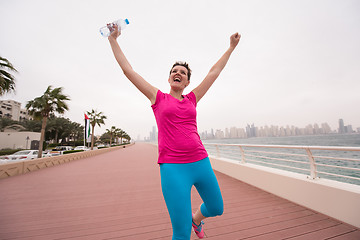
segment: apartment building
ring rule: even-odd
[[[26,119],[31,119],[31,117],[29,115],[27,110],[21,108],[21,103],[13,100],[0,100],[0,117],[3,118],[9,118],[16,121],[20,121]]]

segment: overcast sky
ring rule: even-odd
[[[108,41],[100,35],[99,28],[117,18],[128,18],[130,23],[118,40],[133,68],[149,82],[164,92],[169,92],[168,75],[172,64],[177,60],[187,61],[193,71],[191,83],[184,92],[189,92],[201,82],[211,67],[228,48],[230,35],[238,31],[242,36],[226,67],[213,86],[198,105],[198,128],[200,132],[212,129],[223,129],[235,126],[243,128],[249,123],[258,126],[272,125],[304,127],[308,124],[327,122],[333,130],[338,128],[338,119],[343,118],[346,124],[352,124],[354,129],[360,126],[360,1],[354,0],[237,0],[212,1],[208,0],[185,0],[181,1],[161,0],[126,1],[26,0],[0,0],[0,56],[7,58],[16,67],[16,93],[3,95],[0,99],[11,99],[21,102],[24,108],[26,102],[42,95],[48,86],[63,87],[65,93],[70,97],[69,110],[64,116],[83,125],[83,113],[95,109],[107,115],[106,126],[95,128],[95,133],[100,134],[113,125],[126,131],[134,139],[147,136],[156,122],[149,102],[124,76],[113,56]]]

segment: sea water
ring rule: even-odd
[[[275,145],[289,145],[312,146],[325,146],[348,147],[360,147],[360,134],[328,134],[326,135],[312,135],[302,136],[280,137],[258,137],[243,139],[219,139],[203,140],[206,148],[210,155],[216,155],[216,149],[212,146],[206,146],[206,143],[233,144]],[[299,168],[304,168],[308,170],[304,171],[281,167],[276,167],[277,168],[285,170],[309,175],[310,167],[308,157],[295,156],[290,159],[304,163],[291,163],[279,160],[261,159],[262,163],[253,163],[270,167],[274,167],[265,163],[270,163],[281,164]],[[323,156],[341,158],[360,159],[360,152],[356,151],[313,150],[310,150],[314,156]],[[328,159],[318,158],[314,157],[317,164],[324,164],[338,166],[342,166],[351,168],[360,169],[360,161],[348,161]],[[317,171],[327,172],[360,178],[360,171],[327,167],[317,165]],[[221,157],[238,160],[241,161],[241,156],[239,148],[235,147],[221,147]],[[324,178],[360,185],[360,180],[339,177],[318,173],[317,177]],[[308,155],[304,149],[290,149],[285,152],[293,154]],[[277,152],[284,152],[284,149],[278,149],[274,148],[265,150],[262,148],[249,148],[246,150],[253,150]],[[288,159],[289,156],[276,156],[276,158],[281,158]],[[250,153],[256,155],[258,153]]]

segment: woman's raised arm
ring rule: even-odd
[[[234,49],[235,49],[239,42],[241,35],[237,33],[234,33],[230,38],[230,46],[227,50],[222,56],[215,64],[210,70],[209,72],[202,82],[192,91],[195,95],[197,100],[197,102],[201,99],[212,85],[226,65]]]
[[[125,56],[118,43],[117,40],[121,33],[118,29],[116,25],[114,25],[109,27],[114,27],[115,29],[108,38],[110,44],[114,55],[118,63],[126,77],[149,99],[152,105],[155,103],[157,91],[158,89],[150,84],[144,79],[136,72],[135,72]]]

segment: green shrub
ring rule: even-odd
[[[65,142],[61,145],[71,146],[75,146],[73,147],[78,146],[82,146],[84,143],[84,141],[82,140],[78,141],[71,141]]]
[[[21,150],[24,150],[22,149],[2,149],[4,150],[0,150],[0,156],[6,155],[10,155]]]
[[[47,147],[50,148],[55,148],[55,147],[60,145],[61,144],[51,143],[50,145],[49,143]]]
[[[64,151],[63,154],[67,154],[79,152],[83,152],[85,150],[70,150],[68,151]]]

